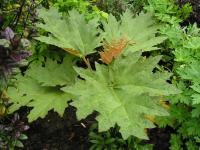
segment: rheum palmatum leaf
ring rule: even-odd
[[[142,13],[135,17],[133,17],[132,11],[128,10],[121,16],[121,20],[119,21],[112,15],[109,16],[108,21],[103,22],[103,25],[105,33],[105,40],[107,43],[111,43],[114,41],[112,40],[117,41],[123,38],[127,38],[129,42],[129,47],[127,47],[127,51],[131,51],[133,52],[142,50],[143,51],[147,51],[154,50],[158,49],[155,45],[162,43],[166,38],[161,36],[156,37],[155,34],[156,34],[159,27],[160,26],[156,25],[150,13],[145,14]]]
[[[107,66],[96,64],[96,72],[88,69],[75,68],[76,72],[85,80],[78,79],[73,87],[64,87],[63,90],[72,94],[75,96],[74,102],[71,104],[77,108],[77,115],[78,119],[83,119],[94,111],[97,111],[99,114],[97,118],[99,125],[99,130],[103,131],[107,130],[112,127],[116,124],[120,127],[120,131],[124,139],[126,139],[130,136],[133,135],[140,138],[147,139],[147,136],[145,132],[145,128],[151,128],[155,125],[147,119],[146,120],[146,115],[155,116],[163,116],[168,115],[167,111],[162,107],[160,106],[159,101],[160,96],[163,95],[175,94],[179,92],[176,88],[166,82],[170,75],[167,73],[153,73],[152,71],[155,67],[161,57],[153,57],[146,59],[140,58],[140,53],[132,53],[126,56],[122,56],[114,60],[114,62]]]
[[[102,40],[101,36],[96,36],[98,35],[100,30],[98,30],[98,18],[87,21],[86,22],[85,17],[83,14],[79,14],[79,12],[75,10],[69,11],[69,15],[66,17],[62,17],[62,16],[58,11],[56,8],[51,8],[48,10],[44,9],[40,9],[38,12],[40,18],[43,19],[44,23],[37,24],[38,27],[41,28],[50,33],[49,36],[42,36],[35,38],[38,40],[45,43],[57,46],[64,49],[69,52],[80,57],[82,57],[88,54],[93,53],[95,48],[100,46],[101,44],[101,40]]]
[[[14,103],[10,106],[9,110],[10,112],[11,113],[19,109],[20,107],[25,106],[33,107],[28,116],[29,122],[31,122],[39,118],[39,117],[44,118],[48,112],[49,110],[54,109],[54,111],[60,113],[58,114],[62,116],[66,107],[67,107],[67,101],[71,100],[72,97],[68,94],[61,91],[60,90],[53,87],[44,87],[37,83],[37,81],[29,77],[18,77],[17,79],[18,85],[17,83],[17,88],[11,87],[9,87],[8,92],[10,98],[11,98],[10,102]]]
[[[51,66],[49,66],[45,69],[43,70],[40,65],[40,63],[34,63],[31,65],[29,70],[27,71],[25,76],[19,75],[16,78],[16,87],[9,87],[8,90],[8,94],[10,98],[10,102],[13,104],[9,107],[9,112],[11,113],[19,109],[20,107],[25,106],[32,107],[32,108],[28,116],[29,123],[35,120],[40,117],[43,118],[47,115],[48,111],[53,110],[59,114],[61,116],[63,115],[65,108],[69,105],[66,103],[72,99],[72,95],[68,93],[65,93],[59,89],[62,87],[58,85],[71,85],[72,84],[71,80],[68,84],[67,82],[68,80],[67,76],[65,82],[62,75],[54,76],[53,75],[51,71],[54,69],[56,64],[58,69],[59,68],[57,73],[63,73],[64,75],[68,75],[64,72],[67,72],[69,67],[66,66],[58,63],[51,60],[47,60],[47,64],[44,65],[48,66],[51,61]],[[38,66],[40,74],[36,73],[34,75],[34,72],[36,72],[31,70]],[[74,77],[75,79],[76,75],[74,72]],[[42,78],[46,78],[43,81]],[[62,80],[64,84],[61,83]],[[72,77],[70,77],[73,81]],[[55,78],[57,79],[52,79]],[[60,77],[60,82],[59,80]]]
[[[42,66],[42,62],[36,63],[31,65],[31,67],[29,70],[29,76],[33,76],[35,80],[36,80],[43,86],[57,86],[55,85],[61,86],[74,84],[75,80],[76,73],[72,66],[73,66],[73,64],[72,57],[65,57],[62,63],[60,64],[58,64],[56,60],[48,59],[48,57],[46,61],[44,66],[43,64]]]

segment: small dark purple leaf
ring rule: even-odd
[[[11,54],[10,57],[11,57],[13,61],[18,62],[19,62],[23,59],[25,59],[32,55],[32,53],[27,51],[19,51],[21,52],[16,52]]]
[[[17,131],[15,134],[15,138],[19,138],[21,134],[20,131]]]
[[[10,27],[8,27],[2,32],[1,33],[1,37],[2,35],[5,39],[9,40],[13,39],[15,35],[13,31]]]
[[[27,131],[30,127],[27,125],[25,125],[21,128],[23,128],[23,131]]]
[[[13,124],[17,122],[20,118],[18,114],[16,112],[14,115],[14,119],[13,117],[12,122]]]

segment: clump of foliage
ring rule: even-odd
[[[19,148],[23,148],[24,145],[23,144],[21,141],[26,140],[28,138],[23,132],[29,129],[29,126],[25,125],[25,123],[21,121],[19,115],[16,113],[15,113],[11,121],[7,123],[6,122],[5,120],[2,121],[1,119],[0,124],[0,147],[1,149],[5,149],[14,150],[14,148],[18,147]]]
[[[18,115],[14,115],[13,119],[10,121],[6,119],[7,109],[6,109],[9,105],[9,99],[6,92],[7,87],[12,83],[12,76],[20,72],[20,68],[25,66],[29,63],[26,59],[32,54],[26,50],[29,48],[30,42],[26,37],[28,37],[27,25],[33,21],[29,15],[32,16],[35,11],[31,10],[36,6],[31,1],[27,2],[28,1],[15,1],[7,0],[5,1],[1,1],[0,6],[0,65],[0,149],[8,149],[12,150],[16,147],[23,147],[21,140],[27,139],[26,135],[21,133],[29,128],[21,122]]]
[[[19,67],[27,64],[24,60],[32,54],[24,49],[29,46],[29,41],[26,39],[20,39],[16,36],[15,35],[11,28],[8,27],[4,29],[6,30],[1,31],[0,42],[0,83],[0,90],[3,90],[7,85],[8,79],[12,73],[17,73],[18,66]]]
[[[31,53],[25,50],[28,46],[29,45],[29,41],[25,39],[21,39],[21,40],[16,36],[15,35],[11,28],[8,27],[1,31],[0,40],[0,116],[4,115],[6,112],[6,107],[8,104],[8,98],[7,98],[5,90],[6,90],[8,83],[11,77],[11,75],[15,74],[18,72],[20,72],[18,68],[24,66],[28,63],[25,59],[31,55]]]
[[[89,1],[87,0],[75,0],[77,1],[71,0],[53,0],[52,2],[52,6],[53,6],[59,9],[60,12],[68,12],[70,10],[75,9],[79,11],[79,12],[83,14],[88,18],[86,19],[90,19],[96,17],[101,17],[105,19],[107,18],[107,13],[106,13],[102,11],[100,11],[100,9],[94,5],[92,4],[96,1],[94,0]]]
[[[3,29],[4,29],[9,26],[11,28],[15,31],[14,32],[22,37],[30,37],[31,34],[34,33],[34,27],[33,25],[36,20],[35,21],[36,12],[35,10],[36,8],[39,4],[38,0],[37,1],[27,0],[19,0],[15,1],[11,0],[3,0],[0,5],[0,28]]]
[[[194,150],[198,149],[199,145],[198,139],[200,135],[199,128],[199,75],[199,39],[200,31],[196,24],[185,27],[181,27],[180,24],[186,18],[189,16],[189,12],[191,12],[191,8],[189,4],[185,4],[182,8],[178,8],[178,7],[174,2],[165,0],[165,3],[160,4],[155,0],[150,0],[150,6],[154,11],[158,20],[164,23],[164,26],[160,29],[160,33],[168,37],[165,47],[169,48],[171,53],[170,57],[176,62],[172,63],[172,69],[175,73],[175,76],[173,78],[173,84],[177,85],[179,89],[183,91],[182,93],[175,96],[172,96],[168,99],[171,99],[170,113],[169,117],[162,118],[157,118],[157,122],[161,127],[170,126],[174,128],[177,132],[177,134],[172,134],[170,142],[171,144],[170,150],[182,149],[185,147],[189,150]],[[162,8],[170,8],[168,9],[160,9]],[[170,5],[172,7],[167,7]]]
[[[119,18],[122,13],[127,9],[129,9],[135,14],[136,14],[142,11],[142,10],[146,3],[147,5],[147,0],[96,0],[95,3],[98,7],[99,8],[104,11],[110,14],[112,14],[118,18]]]
[[[119,135],[119,130],[116,126],[116,128],[112,128],[109,130],[105,132],[99,133],[97,129],[97,124],[93,124],[90,128],[89,138],[90,144],[91,142],[90,150],[117,150],[115,149],[120,150],[142,150],[140,149],[147,150],[152,150],[153,146],[144,142],[132,136],[125,140]]]
[[[29,121],[33,121],[40,117],[43,117],[52,109],[62,115],[72,98],[72,102],[70,104],[77,108],[77,116],[79,120],[84,118],[95,111],[98,111],[97,122],[98,120],[99,131],[105,131],[117,124],[120,128],[119,132],[121,133],[123,138],[126,139],[132,135],[140,138],[147,139],[145,129],[154,127],[154,125],[148,118],[148,116],[164,116],[168,115],[167,110],[159,103],[162,96],[179,93],[180,91],[170,84],[166,82],[172,74],[165,71],[161,72],[156,70],[156,68],[161,56],[151,57],[148,58],[142,57],[142,51],[150,51],[158,49],[156,45],[162,42],[166,38],[161,36],[159,37],[155,36],[159,27],[152,18],[151,14],[141,14],[133,18],[131,11],[127,10],[121,17],[119,21],[112,15],[109,16],[107,21],[99,21],[97,17],[87,21],[84,15],[75,10],[69,11],[67,16],[58,12],[54,7],[47,10],[42,8],[39,12],[39,17],[43,19],[43,23],[38,23],[38,27],[48,32],[48,34],[35,38],[42,42],[56,46],[71,54],[66,58],[64,57],[59,60],[47,58],[38,60],[31,63],[25,74],[16,76],[16,87],[8,87],[8,93],[12,103],[10,113],[18,109],[22,106],[32,107],[28,117]],[[101,58],[97,61],[102,63],[95,62],[95,67],[92,67],[90,62],[87,58],[87,56],[98,52],[96,48],[102,48],[100,52]],[[73,59],[76,63],[79,59],[86,64],[88,68],[74,67]],[[103,26],[103,30],[99,27],[101,22]],[[52,70],[58,69],[54,75]],[[142,30],[146,34],[140,34]],[[56,17],[56,26],[54,23]]]
[[[178,2],[179,6],[182,6],[186,3],[190,3],[193,9],[192,13],[191,11],[189,18],[185,21],[187,22],[194,23],[196,22],[198,25],[200,22],[200,18],[199,20],[200,13],[199,15],[200,5],[200,1],[194,0],[177,0],[177,4]]]
[[[149,5],[146,6],[145,9],[154,13],[155,17],[160,21],[164,23],[169,23],[171,25],[177,24],[181,22],[187,18],[188,18],[190,13],[192,10],[192,6],[188,3],[184,4],[180,9],[179,7],[174,0],[148,0]]]

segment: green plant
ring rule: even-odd
[[[97,124],[93,124],[90,128],[89,138],[90,144],[91,142],[90,150],[127,150],[152,150],[152,145],[148,144],[147,144],[143,141],[132,136],[125,140],[120,136],[119,132],[119,128],[116,127],[109,130],[108,131],[99,133],[97,129]]]
[[[121,21],[117,21],[114,16],[110,15],[108,21],[104,21],[103,25],[105,32],[104,34],[98,27],[98,19],[93,19],[88,22],[85,20],[84,15],[80,15],[77,11],[73,10],[74,11],[69,12],[69,16],[66,20],[62,19],[58,20],[56,27],[51,23],[54,21],[54,17],[62,18],[62,15],[57,12],[56,9],[53,8],[49,10],[41,10],[39,14],[44,20],[46,24],[38,24],[38,26],[46,31],[52,33],[47,36],[41,36],[36,39],[46,43],[51,44],[57,46],[74,55],[81,57],[83,57],[91,53],[95,53],[94,49],[102,45],[103,38],[105,38],[105,42],[112,45],[112,42],[117,42],[124,39],[127,46],[125,50],[126,52],[131,51],[135,52],[136,51],[149,51],[159,49],[154,45],[161,43],[166,37],[155,37],[156,32],[159,27],[158,25],[154,25],[154,21],[151,18],[151,14],[142,14],[134,19],[130,11],[126,11],[122,17]],[[146,32],[146,35],[144,36],[139,33],[138,30],[142,30]],[[68,32],[64,33],[61,29],[64,29]],[[131,26],[137,26],[134,28]],[[147,22],[144,24],[145,20]]]
[[[180,9],[174,0],[148,0],[149,5],[148,5],[144,8],[148,11],[153,12],[156,18],[160,21],[164,23],[168,23],[172,25],[177,24],[181,22],[185,19],[188,18],[189,15],[192,10],[192,6],[188,3],[184,4]]]
[[[6,90],[8,86],[8,84],[12,78],[12,75],[20,72],[19,68],[24,66],[28,64],[26,58],[30,56],[32,54],[28,51],[24,49],[27,49],[28,47],[30,42],[26,39],[17,37],[10,27],[9,29],[9,27],[6,28],[0,32],[0,117],[1,117],[6,114],[7,111],[6,108],[8,105],[8,99],[6,95]]]
[[[199,41],[199,29],[196,24],[185,27],[181,27],[179,23],[183,21],[188,15],[191,9],[188,3],[180,9],[177,5],[170,1],[167,3],[163,3],[159,5],[155,0],[150,1],[150,8],[154,9],[155,15],[159,21],[160,21],[164,24],[160,31],[161,35],[167,36],[168,38],[165,43],[167,48],[171,50],[171,56],[173,61],[173,58],[175,62],[173,62],[171,67],[175,74],[172,81],[183,92],[175,96],[170,96],[169,99],[171,99],[170,113],[169,117],[162,118],[157,118],[157,122],[161,127],[170,126],[174,128],[177,132],[177,134],[173,134],[170,141],[171,145],[170,150],[183,149],[185,146],[188,150],[193,149],[198,149],[199,145],[195,138],[200,136],[199,127],[199,83],[198,79],[199,69]],[[159,9],[166,7],[170,9]],[[170,5],[172,7],[167,7]]]
[[[31,55],[31,53],[21,49],[24,49],[28,47],[29,45],[29,41],[26,39],[19,39],[12,30],[12,29],[8,27],[4,29],[6,30],[1,31],[0,48],[0,91],[1,91],[6,88],[8,80],[11,74],[15,73],[19,70],[16,70],[21,66],[23,66],[27,64],[25,60],[25,59]]]
[[[3,29],[9,26],[11,28],[12,28],[15,33],[21,37],[26,37],[24,38],[30,37],[30,35],[34,32],[34,28],[33,24],[35,23],[36,19],[35,20],[36,13],[35,9],[39,4],[38,0],[34,1],[30,0],[19,0],[15,1],[11,0],[2,0],[0,6],[1,9],[0,14],[0,29]]]
[[[10,100],[15,103],[9,108],[10,112],[13,112],[21,107],[26,105],[34,108],[29,112],[28,118],[30,122],[35,120],[39,117],[43,118],[47,114],[49,110],[53,109],[57,112],[62,116],[66,107],[67,107],[67,102],[73,98],[70,94],[62,92],[60,89],[63,86],[73,84],[74,80],[75,80],[76,74],[72,67],[72,60],[70,57],[66,57],[61,63],[48,59],[45,62],[41,61],[37,61],[31,64],[25,76],[20,75],[16,76],[16,87],[8,87],[8,95],[12,95],[13,100]],[[51,73],[55,71],[55,76]],[[42,66],[44,62],[45,66]],[[52,79],[52,75],[55,77]]]
[[[147,0],[96,0],[95,3],[98,7],[99,8],[105,12],[110,13],[108,14],[112,14],[118,18],[120,18],[120,15],[124,12],[125,12],[126,9],[130,9],[133,13],[134,14],[140,13],[147,2]]]
[[[116,133],[113,130],[112,132],[108,131],[103,133],[98,133],[97,130],[97,124],[92,124],[94,125],[90,128],[89,139],[89,140],[91,144],[90,150],[114,150],[118,149],[120,150],[124,144],[124,140],[117,137],[117,136],[115,137],[110,134]]]
[[[8,87],[8,93],[11,99],[12,104],[9,111],[13,112],[23,106],[33,107],[28,117],[29,121],[33,121],[39,117],[43,117],[52,109],[62,115],[69,101],[73,99],[72,105],[77,108],[77,115],[78,119],[84,118],[96,110],[99,114],[97,118],[99,126],[99,131],[105,131],[117,124],[120,128],[120,132],[125,140],[132,135],[137,137],[146,139],[148,138],[144,129],[154,127],[154,125],[147,117],[157,115],[162,117],[169,114],[160,104],[160,97],[181,92],[165,81],[169,79],[171,74],[167,72],[160,72],[155,69],[161,57],[161,56],[146,58],[141,56],[142,51],[149,51],[157,49],[155,45],[161,43],[166,37],[155,37],[158,27],[151,18],[151,14],[141,14],[133,19],[131,11],[126,11],[118,22],[111,14],[107,21],[103,22],[104,31],[98,28],[99,24],[96,18],[87,21],[83,15],[74,10],[70,11],[68,16],[63,16],[54,8],[47,10],[42,9],[39,12],[40,17],[44,20],[44,24],[38,24],[39,27],[50,33],[46,36],[42,36],[35,38],[45,43],[54,45],[61,48],[77,57],[75,60],[80,59],[84,61],[88,68],[84,69],[77,67],[73,67],[72,58],[71,54],[66,60],[65,58],[60,61],[47,59],[43,61],[41,60],[32,63],[24,76],[20,75],[16,77],[16,87]],[[95,53],[95,49],[101,46],[103,50],[100,52],[101,60],[104,64],[95,63],[95,69],[94,71],[86,55]],[[54,78],[51,82],[52,71],[56,68],[59,70],[55,72]],[[52,24],[57,17],[57,24]],[[145,34],[139,33],[142,29]],[[77,79],[77,73],[79,76]]]
[[[67,12],[73,9],[75,9],[79,11],[81,13],[85,15],[87,19],[91,19],[95,17],[101,17],[105,19],[107,19],[108,14],[104,12],[99,10],[99,8],[92,4],[93,2],[94,4],[95,0],[88,1],[84,0],[53,0],[52,5],[53,6],[59,9],[60,12]]]

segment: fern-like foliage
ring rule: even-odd
[[[16,78],[16,87],[8,87],[8,94],[10,98],[10,102],[13,103],[9,108],[9,112],[11,113],[19,109],[20,107],[25,106],[32,107],[32,108],[28,116],[29,122],[31,122],[39,118],[39,117],[44,118],[48,112],[48,111],[53,109],[56,112],[61,116],[63,115],[65,109],[68,105],[67,102],[72,99],[72,95],[64,92],[60,90],[62,85],[71,85],[76,77],[76,73],[72,71],[72,66],[69,65],[72,63],[66,64],[68,60],[64,60],[63,64],[59,64],[56,62],[49,59],[45,64],[45,68],[39,63],[35,63],[31,64],[30,69],[26,72],[25,76],[19,75]],[[54,71],[57,71],[58,75],[55,75]],[[70,76],[67,74],[72,73]]]
[[[170,75],[169,73],[159,73],[161,72],[154,73],[152,72],[161,57],[153,57],[146,59],[140,57],[141,53],[131,53],[127,56],[122,56],[118,58],[112,63],[108,66],[96,64],[96,71],[86,69],[74,68],[80,76],[86,80],[78,79],[74,86],[67,87],[63,88],[63,91],[68,92],[72,94],[76,97],[72,105],[77,108],[77,113],[78,119],[84,118],[88,115],[95,111],[100,112],[97,118],[99,125],[99,130],[102,131],[108,130],[108,129],[116,124],[120,127],[120,131],[124,139],[126,139],[130,136],[133,135],[140,138],[147,139],[147,136],[144,129],[154,127],[153,123],[147,119],[146,119],[145,115],[156,116],[164,116],[168,115],[167,111],[162,107],[160,106],[159,101],[160,96],[163,95],[175,94],[179,92],[176,88],[166,82]]]
[[[190,3],[185,3],[181,8],[177,5],[177,1],[171,0],[148,0],[149,5],[148,5],[144,8],[149,11],[153,11],[154,12],[154,16],[160,21],[161,21],[165,23],[173,24],[177,24],[188,18],[190,14],[192,11],[192,5],[191,7]]]
[[[171,147],[170,145],[170,150],[182,150],[182,149],[181,145],[182,147],[182,142],[180,136],[173,134],[172,133],[170,141]]]
[[[179,71],[177,71],[183,79],[188,80],[190,80],[192,83],[191,88],[196,92],[191,95],[192,99],[192,103],[193,105],[196,104],[200,104],[200,83],[199,79],[200,75],[200,61],[195,61],[187,65],[184,65],[177,70]]]

